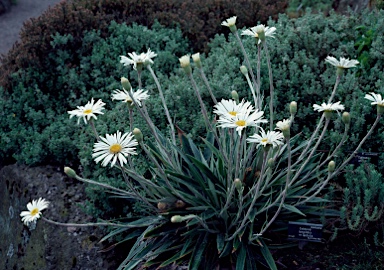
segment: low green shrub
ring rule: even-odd
[[[107,37],[109,33],[109,25],[112,20],[117,22],[130,24],[135,23],[149,27],[157,20],[164,26],[174,27],[178,24],[185,36],[189,38],[195,49],[202,49],[217,32],[221,30],[220,23],[223,18],[237,14],[242,17],[241,25],[249,25],[255,23],[255,17],[259,21],[266,22],[270,16],[276,17],[278,13],[284,12],[286,5],[286,0],[250,1],[234,1],[226,0],[222,1],[210,0],[189,1],[167,0],[141,0],[137,1],[115,0],[87,0],[73,1],[69,0],[61,2],[48,10],[41,16],[26,22],[20,34],[22,40],[12,48],[7,55],[1,57],[0,76],[0,84],[6,92],[11,92],[13,86],[17,84],[18,79],[11,75],[21,69],[34,68],[40,70],[50,69],[49,63],[46,62],[46,56],[56,50],[51,43],[57,32],[62,36],[71,36],[72,40],[66,48],[70,55],[75,55],[80,46],[88,55],[93,47],[82,47],[85,31],[94,30],[100,31],[101,37]],[[77,65],[80,59],[72,59],[71,65]]]
[[[86,32],[80,46],[72,35],[61,35],[57,33],[53,38],[51,45],[55,50],[45,56],[45,62],[49,68],[43,70],[32,68],[21,69],[13,75],[16,82],[11,93],[1,92],[0,107],[2,119],[0,123],[1,134],[0,155],[3,160],[8,163],[14,160],[29,164],[39,164],[43,163],[60,164],[64,162],[74,162],[79,146],[68,139],[68,135],[81,133],[80,129],[74,129],[68,122],[66,111],[73,107],[81,104],[90,97],[101,98],[111,105],[109,94],[115,89],[120,87],[116,82],[116,74],[127,75],[122,70],[123,66],[118,63],[116,56],[125,55],[134,48],[139,48],[144,50],[147,46],[159,52],[156,68],[170,73],[174,68],[171,63],[176,59],[175,55],[181,55],[187,53],[188,43],[183,37],[179,29],[166,29],[156,23],[151,29],[135,24],[131,26],[122,25],[112,22],[109,27],[109,37],[103,38],[99,31],[94,30]],[[150,106],[154,107],[158,106],[155,99]],[[75,52],[72,51],[73,46],[78,46]],[[146,85],[150,89],[155,86]]]

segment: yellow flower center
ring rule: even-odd
[[[236,116],[237,114],[237,112],[233,111],[229,111],[228,113],[233,116]]]
[[[263,143],[267,143],[268,141],[268,139],[266,138],[264,138],[260,141]]]
[[[121,145],[119,144],[114,144],[110,146],[110,149],[109,149],[112,154],[116,154],[120,152],[122,149]]]
[[[238,126],[246,126],[246,121],[244,120],[239,120],[234,123]]]
[[[38,214],[39,213],[39,209],[37,208],[33,208],[35,209],[32,209],[30,213],[32,217],[33,216],[34,216]]]
[[[83,111],[84,114],[88,114],[92,113],[92,109],[88,109]]]

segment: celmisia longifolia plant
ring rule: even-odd
[[[286,119],[274,120],[275,111],[282,108],[274,108],[274,83],[267,45],[270,38],[278,38],[278,28],[261,25],[242,31],[242,35],[254,37],[257,53],[257,65],[254,73],[236,27],[236,17],[232,17],[221,23],[235,35],[244,58],[244,66],[239,68],[248,83],[253,100],[241,99],[236,92],[228,93],[233,99],[216,100],[203,70],[203,64],[199,53],[191,55],[197,72],[203,81],[205,89],[200,89],[195,81],[190,54],[179,58],[180,65],[188,79],[200,105],[201,116],[204,120],[207,132],[196,142],[179,128],[175,129],[175,122],[168,110],[160,83],[151,67],[156,56],[149,48],[147,53],[130,53],[129,57],[121,56],[121,64],[131,66],[137,71],[138,90],[134,91],[128,79],[121,77],[122,90],[115,90],[112,94],[112,100],[126,102],[130,120],[127,130],[99,136],[93,125],[96,140],[93,147],[92,158],[103,167],[109,165],[120,170],[128,189],[120,189],[80,177],[75,171],[66,166],[65,171],[69,176],[88,183],[101,186],[122,199],[139,201],[140,210],[136,218],[122,219],[118,222],[82,224],[77,226],[91,226],[98,225],[115,226],[116,230],[107,235],[102,241],[115,234],[124,232],[127,239],[136,238],[136,242],[119,269],[134,269],[141,263],[143,267],[157,264],[161,267],[175,263],[188,262],[190,269],[215,269],[221,262],[231,262],[239,269],[254,269],[258,262],[276,270],[276,266],[268,247],[268,238],[274,230],[281,230],[290,221],[308,217],[315,212],[318,203],[324,201],[319,194],[327,185],[349,162],[356,154],[378,123],[384,110],[384,102],[380,94],[370,93],[364,97],[377,106],[377,118],[355,150],[343,160],[337,160],[336,155],[346,141],[349,128],[352,123],[350,115],[340,101],[332,101],[345,70],[356,66],[359,61],[342,58],[327,57],[325,61],[336,68],[336,79],[334,88],[329,91],[329,100],[313,105],[314,115],[321,113],[320,119],[311,137],[307,139],[291,134],[291,126],[295,124],[295,116],[299,106],[294,100],[290,103]],[[150,98],[141,79],[141,74],[146,69],[151,74],[157,86],[169,128],[165,133],[160,132],[150,117],[146,105],[146,100]],[[326,135],[331,118],[341,117],[345,127],[341,140],[325,157],[316,150]],[[91,116],[96,119],[95,113],[101,113],[103,102],[94,103],[92,98],[92,102],[69,113],[71,117],[76,116],[87,124]],[[269,79],[269,93],[261,90],[260,63],[263,55],[266,59]],[[147,162],[150,178],[137,173],[135,162],[139,147]],[[151,134],[144,134],[134,126],[135,122],[144,120]],[[209,91],[214,107],[208,107],[202,98],[201,91]],[[264,108],[269,108],[269,119],[265,118]],[[43,218],[49,222],[60,225],[69,225]],[[263,104],[264,96],[269,96],[269,104]],[[29,213],[23,212],[23,216],[29,217]],[[38,214],[42,210],[37,207]],[[133,111],[137,112],[133,118]]]

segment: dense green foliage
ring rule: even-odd
[[[325,19],[324,15],[307,13],[303,18],[291,19],[282,14],[277,22],[270,21],[269,25],[277,27],[276,39],[270,39],[269,46],[273,71],[277,112],[276,119],[280,120],[287,116],[285,109],[288,103],[293,100],[298,102],[297,126],[293,126],[294,135],[302,131],[304,136],[310,135],[315,125],[313,118],[319,115],[313,111],[312,105],[323,103],[332,91],[336,78],[335,67],[325,63],[325,59],[328,55],[353,59],[358,59],[361,63],[357,68],[346,70],[343,75],[334,101],[340,101],[351,112],[352,120],[348,142],[344,147],[344,151],[353,151],[360,140],[365,136],[367,129],[373,122],[376,116],[376,110],[364,97],[368,92],[384,93],[382,88],[384,59],[382,53],[384,46],[382,36],[384,29],[383,11],[378,12],[366,12],[360,15],[356,14],[348,17],[339,15],[333,13]],[[231,36],[227,43],[224,36],[218,36],[210,45],[212,49],[205,63],[205,69],[213,74],[207,75],[217,91],[225,91],[229,94],[230,90],[237,90],[241,98],[251,99],[245,80],[239,80],[238,68],[242,63],[235,59],[241,56],[241,52],[238,48],[235,38]],[[326,152],[331,145],[339,141],[343,130],[340,118],[334,117],[330,126],[332,131],[327,136],[320,149]],[[379,124],[373,135],[363,146],[363,151],[383,152],[383,125]],[[256,71],[257,49],[252,38],[243,38],[253,66]],[[266,63],[264,60],[261,67],[262,88],[268,98],[269,90]],[[380,162],[379,169],[383,170],[384,163]],[[221,55],[227,55],[224,59]]]
[[[78,47],[82,46],[85,31],[97,29],[102,37],[107,37],[109,33],[109,25],[112,20],[117,22],[130,24],[135,23],[149,27],[157,20],[163,25],[171,27],[179,25],[184,35],[190,39],[195,49],[203,49],[211,38],[222,29],[220,24],[223,19],[236,14],[242,19],[238,21],[242,26],[254,24],[257,17],[257,21],[266,22],[270,16],[276,18],[278,13],[284,12],[286,5],[286,0],[256,0],[252,1],[210,0],[187,1],[171,0],[74,0],[63,1],[47,11],[41,16],[25,23],[20,35],[22,40],[1,59],[0,74],[0,84],[8,93],[17,83],[17,79],[11,74],[20,69],[34,68],[41,70],[49,69],[49,64],[45,61],[46,55],[56,50],[51,43],[56,33],[63,36],[69,35],[73,37],[71,44],[68,44],[67,48],[70,55],[75,54]],[[88,55],[93,47],[83,48],[84,53]]]
[[[29,164],[51,163],[56,164],[71,164],[77,160],[78,151],[83,147],[69,139],[74,133],[78,137],[85,132],[83,124],[76,126],[76,120],[69,121],[67,111],[84,104],[92,98],[101,99],[111,105],[112,103],[110,96],[114,89],[120,88],[120,84],[115,82],[119,76],[127,76],[127,70],[119,61],[119,55],[125,55],[129,52],[150,48],[159,53],[154,68],[161,67],[162,71],[170,73],[173,69],[172,63],[177,63],[177,57],[187,53],[188,43],[182,36],[180,30],[163,29],[159,24],[155,24],[151,30],[145,27],[136,25],[131,26],[121,25],[112,22],[109,28],[109,37],[105,39],[101,37],[100,32],[94,30],[86,33],[82,43],[74,53],[72,49],[74,39],[72,35],[55,35],[51,44],[56,50],[46,56],[45,60],[51,68],[40,70],[32,68],[22,69],[13,75],[18,82],[13,88],[11,93],[2,93],[3,97],[0,102],[2,120],[0,126],[2,131],[1,138],[1,155],[4,159],[12,157],[16,160]],[[114,116],[122,121],[126,120],[116,115]],[[153,85],[147,85],[146,88],[153,89]],[[154,98],[153,104],[158,103],[158,99]],[[108,132],[105,127],[104,132]]]

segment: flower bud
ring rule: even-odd
[[[136,140],[140,143],[143,141],[143,135],[140,129],[136,128],[134,128],[132,133],[133,133],[134,136]]]
[[[131,89],[132,88],[130,83],[128,79],[124,77],[121,77],[121,83],[123,87],[125,90],[130,91]]]
[[[64,167],[64,171],[67,175],[68,176],[72,178],[76,178],[77,176],[76,172],[74,170],[69,167]]]
[[[192,70],[190,64],[190,55],[185,55],[180,58],[179,57],[180,65],[184,70],[187,75],[191,74]]]
[[[246,66],[242,65],[240,68],[240,71],[244,74],[242,75],[247,75],[248,74],[248,70]]]
[[[178,208],[183,208],[187,205],[186,204],[183,200],[177,200],[175,203],[175,207]]]
[[[193,54],[192,57],[193,60],[196,66],[196,67],[201,68],[202,66],[200,57],[200,53],[195,53],[197,54]]]
[[[291,115],[295,115],[297,112],[297,103],[296,101],[292,101],[290,104],[289,108],[290,112]]]
[[[268,159],[268,162],[267,163],[269,168],[273,168],[275,164],[275,160],[272,158]]]
[[[328,165],[328,172],[334,172],[335,168],[335,163],[333,160],[329,162]]]
[[[342,116],[342,120],[345,125],[349,125],[351,120],[351,118],[349,112],[343,112]]]
[[[183,219],[180,215],[176,215],[171,217],[171,222],[174,223],[179,223],[183,221]]]
[[[163,202],[158,202],[157,207],[160,211],[163,211],[167,209],[168,207],[167,203]]]
[[[234,90],[232,91],[231,92],[232,99],[236,101],[236,103],[239,103],[239,96],[237,92],[237,91]]]
[[[242,188],[242,183],[240,179],[238,178],[237,177],[234,181],[235,186],[238,191],[241,192]]]

